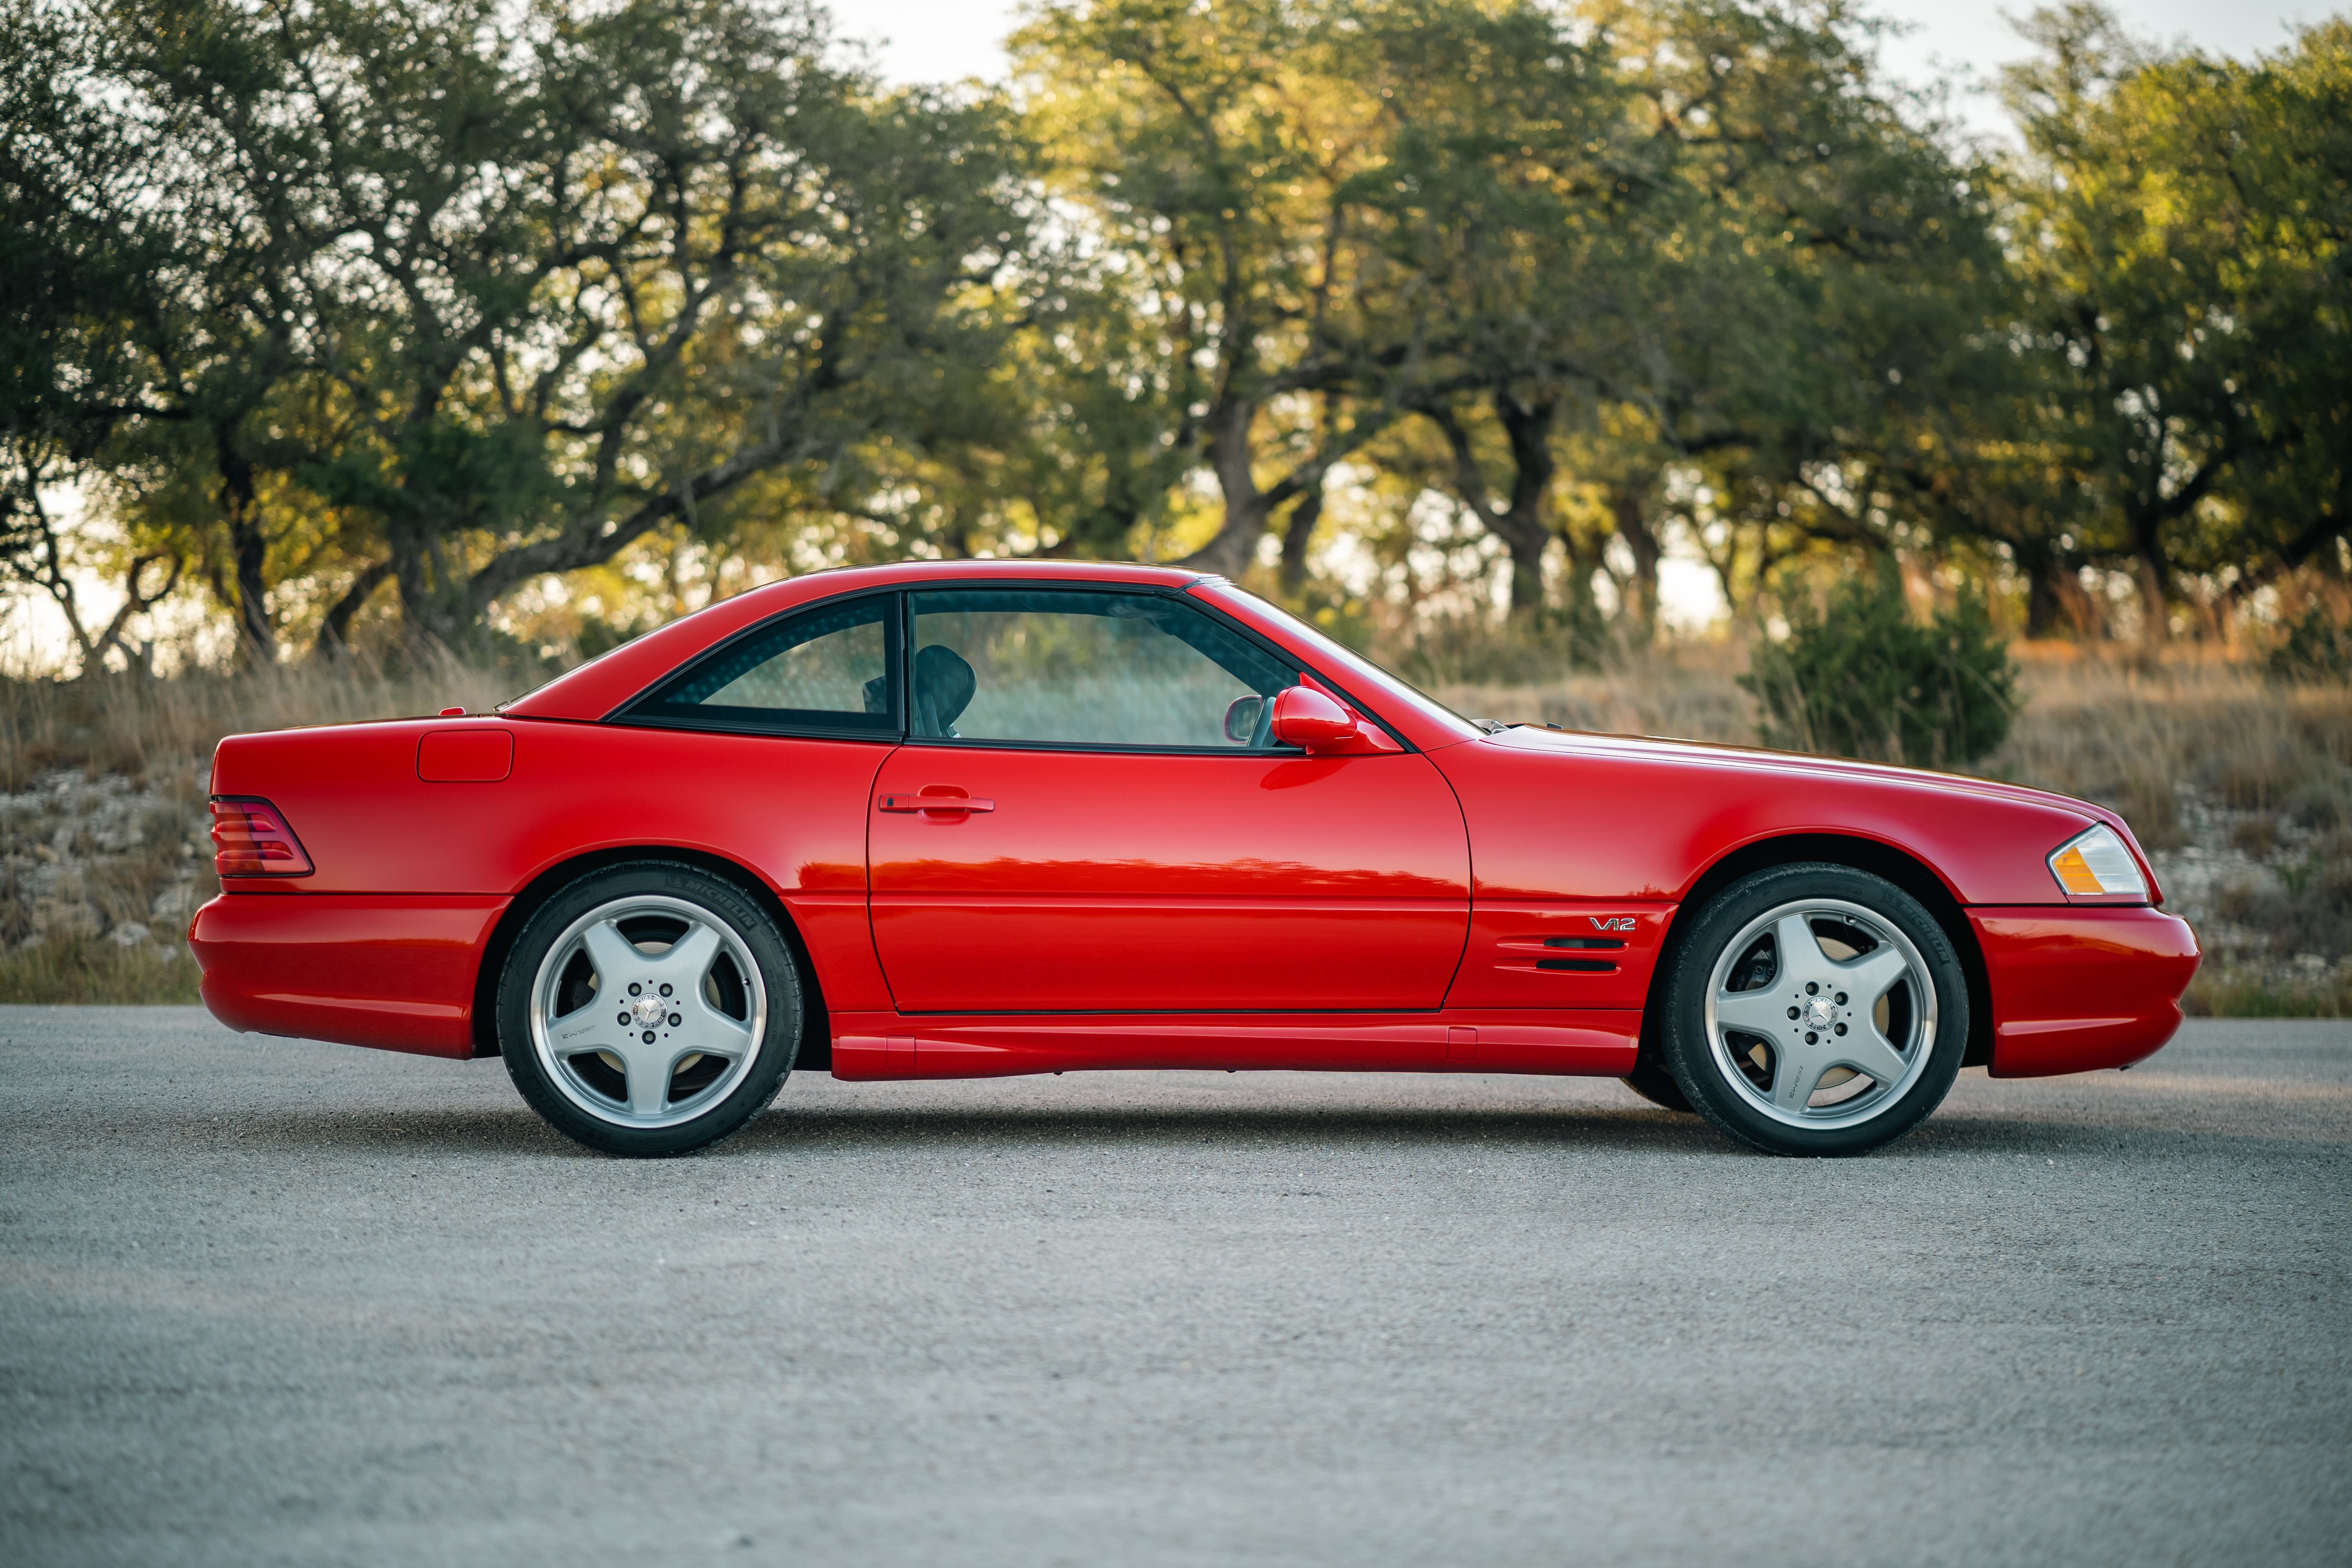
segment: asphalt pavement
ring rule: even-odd
[[[1128,1074],[868,1087],[798,1075],[751,1130],[701,1157],[634,1163],[587,1155],[541,1127],[494,1061],[456,1064],[227,1033],[194,1010],[13,1008],[0,1022],[0,1561],[12,1564],[1200,1563],[2347,1563],[2352,1542],[2352,1024],[2202,1024],[2131,1073],[2004,1083],[1970,1070],[1929,1123],[1869,1159],[1801,1163],[1750,1154],[1608,1082],[1487,1076]]]

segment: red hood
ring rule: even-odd
[[[2148,880],[2152,901],[2161,904],[2163,896],[2152,865],[2122,816],[2105,807],[2070,796],[1990,779],[1840,758],[1698,742],[1566,731],[1521,724],[1475,742],[1561,756],[1725,772],[1753,778],[1818,780],[1828,786],[1854,785],[1884,800],[1888,791],[1921,799],[1920,813],[1933,812],[1928,798],[2065,813],[2084,824],[2105,823],[2126,839]]]
[[[1682,762],[1780,775],[1833,776],[1916,786],[1938,792],[2061,807],[2119,827],[2122,819],[2098,805],[2063,795],[1980,777],[1838,757],[1676,739],[1577,731],[1520,724],[1489,738],[1493,742],[1586,756],[1603,755],[1659,762]]]

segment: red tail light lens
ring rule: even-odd
[[[215,843],[215,870],[220,877],[299,876],[312,874],[314,867],[294,834],[277,809],[264,799],[214,799],[211,803],[212,820],[211,836]]]

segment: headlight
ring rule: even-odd
[[[2132,895],[2146,898],[2147,890],[2145,879],[2123,840],[2109,827],[2099,825],[2053,852],[2047,863],[2063,889],[2073,895]]]

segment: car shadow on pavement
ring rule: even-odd
[[[1066,1150],[1078,1144],[1196,1148],[1227,1142],[1276,1140],[1295,1145],[1500,1142],[1631,1152],[1678,1152],[1733,1146],[1695,1117],[1644,1108],[1563,1107],[1556,1110],[1479,1107],[1103,1106],[974,1110],[956,1109],[795,1109],[781,1103],[714,1152],[739,1147],[748,1151],[898,1149],[936,1142],[965,1152],[992,1142]]]
[[[935,1145],[965,1155],[991,1142],[1066,1152],[1077,1146],[1192,1148],[1228,1142],[1275,1139],[1296,1145],[1497,1142],[1643,1152],[1738,1151],[1693,1117],[1644,1109],[1565,1108],[1558,1111],[1469,1108],[1054,1108],[981,1110],[935,1108],[799,1110],[779,1104],[715,1147],[687,1158],[843,1154]],[[136,1118],[156,1138],[235,1149],[430,1155],[550,1155],[607,1158],[570,1142],[520,1105],[513,1110],[252,1112],[229,1119],[157,1112]]]
[[[1517,1146],[1602,1153],[1703,1154],[1764,1159],[1693,1116],[1642,1107],[1213,1106],[932,1107],[795,1107],[785,1101],[732,1137],[688,1159],[810,1158],[939,1148],[964,1157],[992,1143],[1027,1151],[1197,1150],[1224,1144],[1279,1142],[1298,1149],[1423,1143],[1433,1148]],[[272,1112],[265,1109],[226,1118],[159,1110],[113,1119],[109,1131],[119,1137],[135,1122],[157,1139],[233,1151],[342,1152],[356,1155],[607,1158],[570,1142],[520,1105],[513,1108]],[[2314,1142],[2342,1144],[2345,1128],[2166,1126],[2161,1120],[2044,1112],[2024,1115],[1970,1113],[1936,1117],[1867,1158],[1929,1162],[2021,1153],[2052,1158],[2308,1158]]]
[[[232,1116],[183,1114],[170,1111],[120,1115],[109,1121],[109,1136],[142,1138],[234,1151],[467,1155],[526,1153],[604,1158],[564,1139],[521,1105],[509,1110],[413,1109],[397,1112],[367,1110],[277,1112],[255,1110]]]

